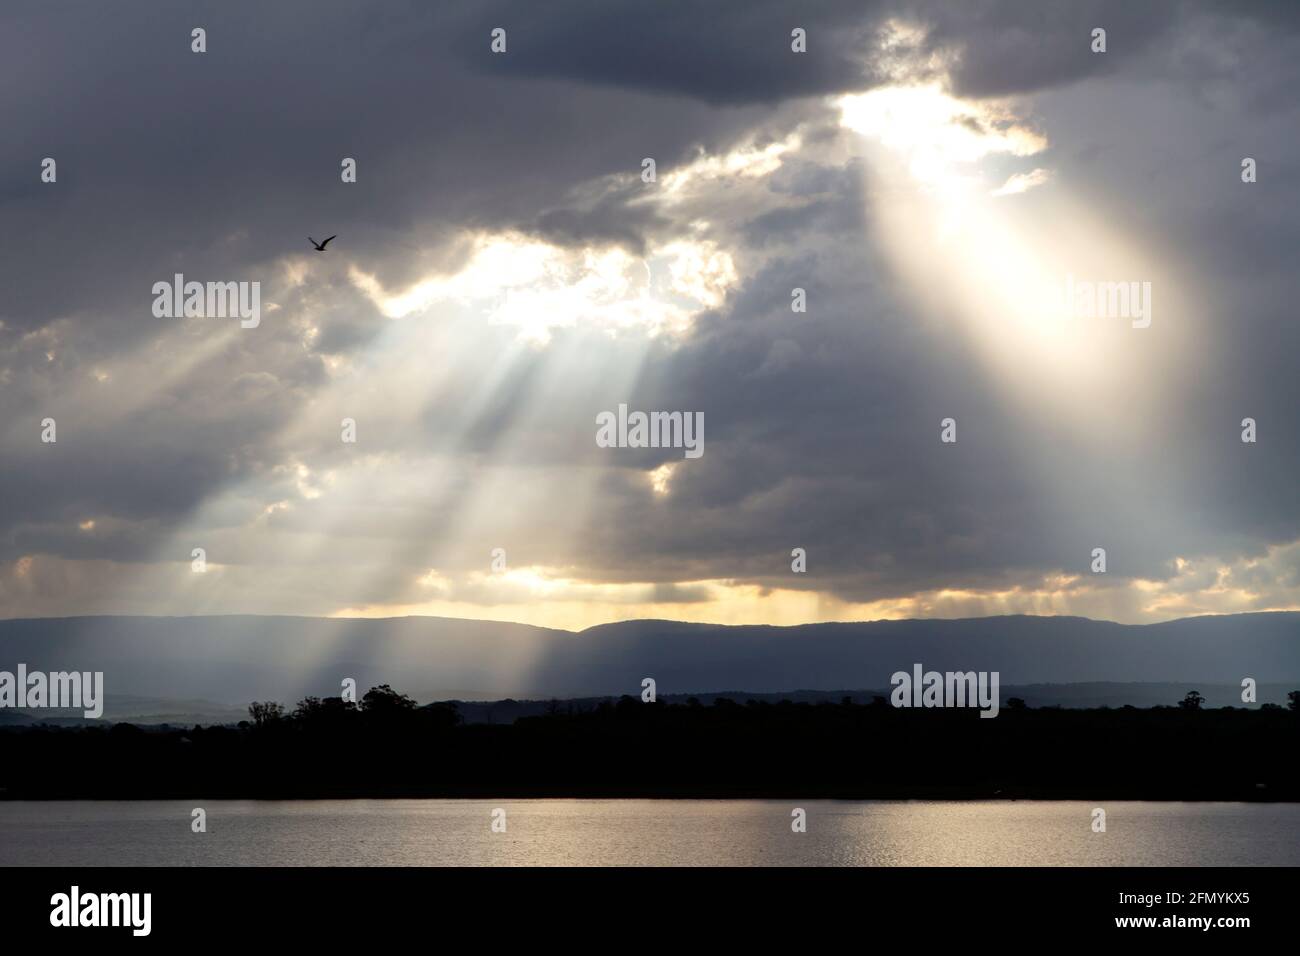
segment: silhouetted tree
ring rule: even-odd
[[[1288,693],[1288,709],[1294,712],[1300,712],[1300,690],[1296,690]]]
[[[1179,704],[1180,707],[1186,710],[1200,710],[1204,701],[1203,696],[1198,691],[1194,690],[1187,694]]]
[[[1010,697],[1006,703],[1006,708],[1010,710],[1022,710],[1026,709],[1026,703],[1022,698],[1016,697]]]
[[[837,702],[720,702],[713,706],[607,700],[568,713],[540,713],[490,724],[461,722],[452,702],[408,708],[404,696],[380,686],[363,709],[339,699],[305,698],[291,716],[266,701],[250,708],[249,732],[221,726],[182,728],[0,726],[0,791],[10,798],[180,799],[199,794],[227,797],[464,796],[778,796],[790,792],[831,797],[1075,796],[1093,791],[1099,782],[1126,799],[1300,800],[1300,764],[1274,759],[1300,741],[1300,719],[1275,704],[1257,709],[1220,708],[1179,716],[1177,704],[1148,709],[1025,708],[1008,724],[976,720],[970,712],[894,709],[882,698],[846,707]],[[1186,774],[1208,739],[1239,756],[1241,764],[1259,768],[1249,779],[1220,768]],[[1106,740],[1141,739],[1144,747],[1097,749],[1099,735]],[[876,765],[841,759],[869,747]],[[645,775],[647,758],[664,771]],[[897,774],[881,775],[878,764],[898,768]],[[362,774],[339,771],[364,766]]]
[[[420,711],[424,716],[428,726],[435,730],[448,730],[453,729],[461,725],[463,720],[454,701],[428,705]],[[572,713],[571,707],[569,713],[570,717]]]
[[[262,727],[268,724],[283,719],[284,713],[283,705],[276,702],[255,702],[250,703],[248,710],[253,720],[255,726]]]
[[[416,707],[416,701],[407,695],[397,693],[387,684],[382,684],[369,690],[363,697],[361,703],[361,708],[368,713],[384,715],[413,711]]]
[[[356,705],[339,697],[321,698],[309,696],[299,702],[293,714],[293,718],[301,728],[310,730],[339,727],[356,709]]]

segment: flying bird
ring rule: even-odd
[[[336,235],[329,237],[318,244],[313,238],[309,236],[309,240],[313,245],[316,251],[326,251],[325,246],[336,237]]]

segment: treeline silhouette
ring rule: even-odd
[[[337,698],[306,698],[290,713],[277,703],[257,702],[238,726],[145,729],[131,725],[0,729],[0,798],[58,798],[523,797],[527,796],[865,798],[1000,798],[1300,800],[1300,771],[1294,758],[1300,739],[1300,693],[1291,694],[1291,707],[1203,709],[1195,691],[1176,706],[1141,709],[1032,709],[1011,698],[995,719],[981,719],[975,709],[896,709],[880,696],[870,703],[736,702],[645,703],[631,696],[583,710],[555,701],[547,714],[501,725],[463,723],[453,704],[422,705],[382,684],[354,705]]]

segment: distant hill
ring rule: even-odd
[[[844,695],[840,688],[888,688],[890,674],[919,662],[931,670],[999,670],[1004,696],[1023,696],[1033,705],[1076,702],[1073,706],[1169,703],[1194,686],[1215,704],[1228,703],[1243,677],[1254,677],[1261,687],[1261,702],[1300,686],[1300,613],[1267,613],[1193,618],[1151,625],[1123,625],[1074,617],[1009,616],[959,620],[921,620],[772,627],[703,625],[661,621],[632,621],[571,632],[516,624],[439,618],[353,619],[247,616],[165,617],[92,617],[0,621],[0,671],[25,663],[34,670],[104,670],[109,714],[121,714],[127,698],[142,698],[134,709],[184,719],[210,709],[230,717],[256,698],[292,703],[305,695],[336,696],[343,677],[353,677],[361,690],[385,682],[419,700],[501,701],[640,695],[642,677],[654,677],[659,695],[719,694],[718,688],[740,688],[728,696],[791,695],[793,689]]]
[[[246,704],[223,704],[205,700],[154,698],[112,694],[110,689],[101,722],[126,722],[144,726],[169,725],[175,727],[236,723],[248,717]],[[0,728],[40,723],[64,726],[75,726],[96,722],[85,719],[83,711],[74,709],[43,709],[26,711],[0,708]],[[13,662],[0,664],[0,670],[12,670]]]

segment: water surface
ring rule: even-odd
[[[747,800],[384,800],[338,801],[140,801],[0,802],[0,865],[110,866],[115,865],[910,865],[1300,865],[1300,804],[1017,801],[1013,802],[811,801],[797,804],[807,812],[807,833],[791,832],[791,802]],[[191,810],[198,805],[207,811],[207,833],[191,833]],[[1092,809],[1100,804],[1106,811],[1106,833],[1092,832]],[[491,832],[492,810],[505,809],[506,833]]]

